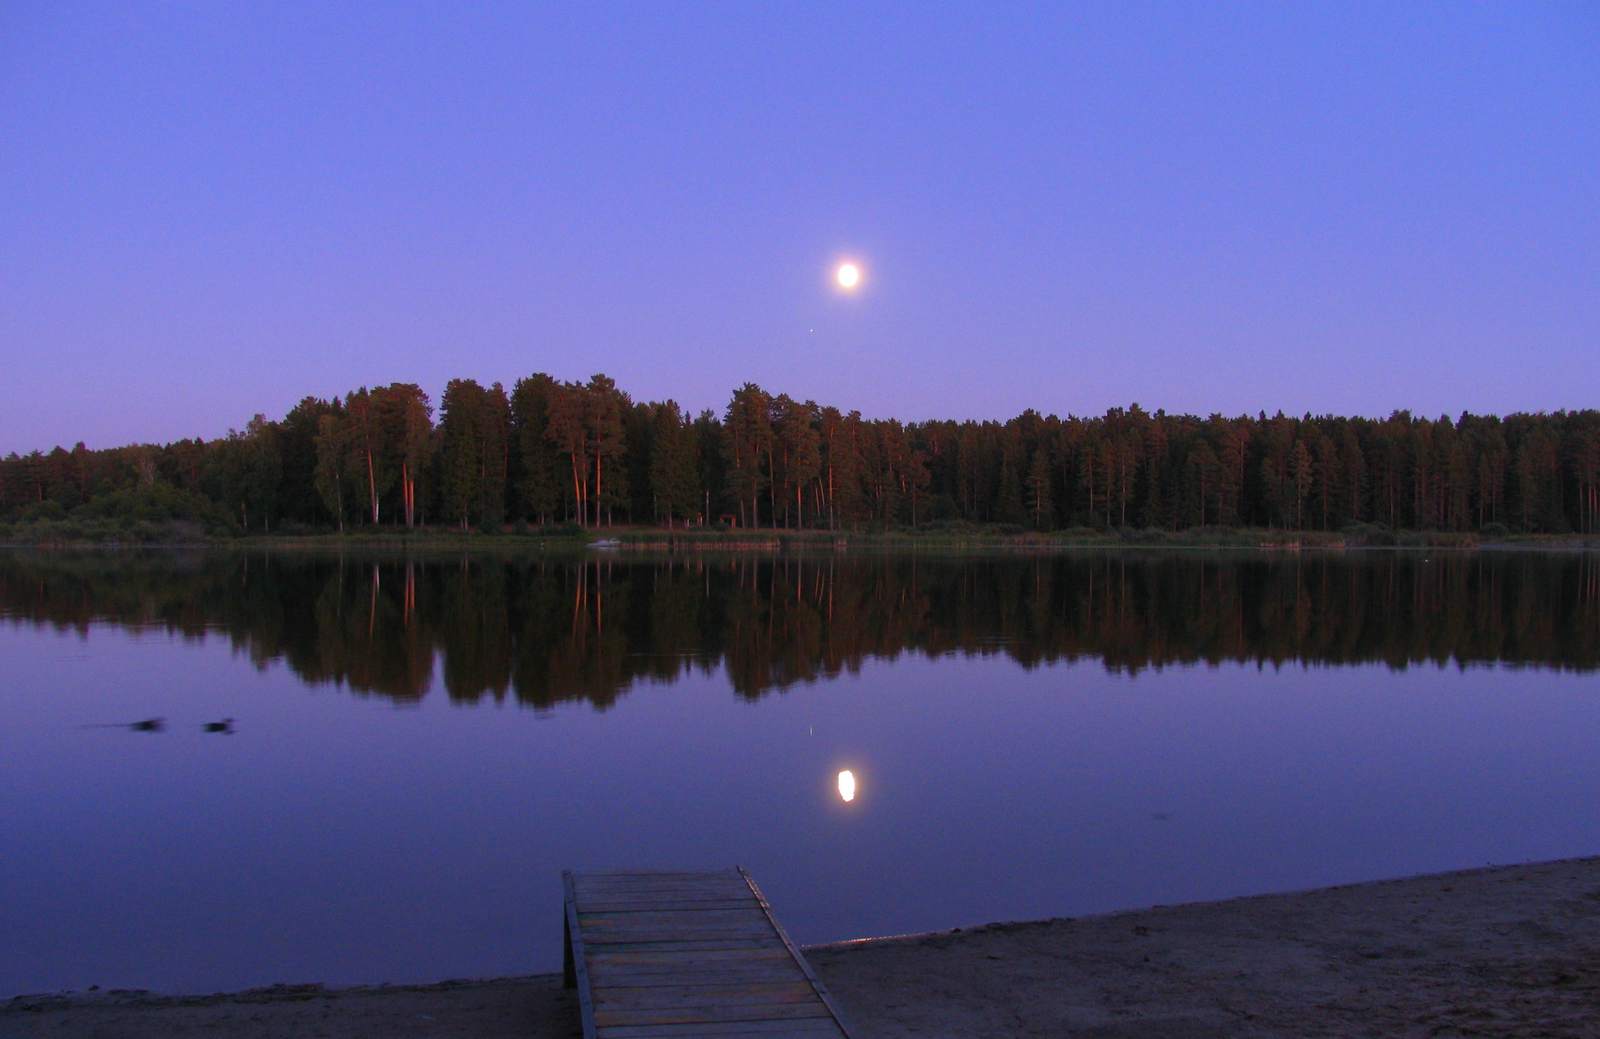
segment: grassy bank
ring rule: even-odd
[[[183,518],[48,519],[0,524],[0,545],[42,547],[190,545],[262,548],[346,548],[500,551],[600,548],[671,551],[778,551],[922,548],[1040,550],[1072,548],[1218,548],[1281,551],[1380,548],[1433,549],[1516,548],[1538,550],[1600,549],[1600,535],[1520,535],[1498,530],[1487,532],[1396,531],[1379,525],[1358,524],[1340,531],[1297,531],[1263,528],[1208,527],[1177,531],[1148,528],[1080,528],[1042,532],[1001,525],[931,524],[923,528],[855,531],[679,528],[620,526],[588,529],[569,524],[547,527],[513,526],[493,533],[453,528],[340,532],[308,529],[246,535]]]

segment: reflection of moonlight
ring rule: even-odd
[[[847,291],[854,290],[859,284],[861,280],[861,269],[855,262],[844,262],[839,265],[835,272],[835,279],[839,287]]]
[[[856,798],[857,786],[856,778],[851,770],[846,769],[838,772],[837,783],[840,798],[847,803],[851,802]]]

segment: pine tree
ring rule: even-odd
[[[593,469],[592,523],[596,526],[602,525],[602,506],[608,509],[618,501],[626,502],[625,480],[620,471],[612,474],[612,487],[605,487],[605,464],[621,457],[624,443],[622,413],[627,398],[619,392],[610,378],[602,374],[593,375],[584,392],[584,428]]]
[[[557,452],[567,460],[567,474],[570,479],[572,507],[569,516],[581,525],[586,524],[588,490],[584,395],[584,387],[575,383],[561,383],[553,386],[550,393],[546,437]]]
[[[649,471],[650,490],[656,514],[671,527],[675,518],[686,520],[698,513],[702,507],[697,470],[694,430],[685,424],[682,413],[676,402],[669,401],[656,406],[652,422],[653,437]]]
[[[547,524],[561,502],[557,452],[548,435],[552,394],[556,391],[556,381],[546,374],[537,373],[516,382],[511,399],[512,442],[516,450],[516,464],[513,476],[517,497],[517,514]]]
[[[485,390],[473,380],[454,379],[448,383],[441,401],[440,436],[440,488],[442,513],[466,531],[480,514],[487,443],[482,425]]]
[[[1053,465],[1046,447],[1041,445],[1034,449],[1027,478],[1028,507],[1033,526],[1037,530],[1045,530],[1054,527],[1054,510],[1051,484]]]
[[[345,516],[344,491],[347,478],[344,466],[349,453],[347,422],[340,415],[329,411],[317,419],[317,433],[314,444],[315,454],[314,485],[324,505],[335,518],[339,532],[344,532]]]
[[[763,463],[770,459],[772,435],[770,416],[770,398],[757,384],[747,383],[733,393],[724,421],[729,479],[742,526],[760,526],[759,499],[761,490],[770,486],[770,469]]]

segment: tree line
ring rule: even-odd
[[[242,531],[451,527],[499,531],[509,524],[607,526],[615,523],[841,530],[880,529],[959,523],[1002,525],[1011,529],[1264,527],[1332,531],[1363,523],[1410,530],[1586,533],[1600,532],[1600,410],[1427,419],[1401,410],[1387,417],[1171,415],[1130,406],[1092,417],[1041,415],[1031,409],[1007,421],[870,419],[747,383],[735,390],[723,412],[688,413],[674,401],[636,402],[605,375],[570,383],[539,372],[505,387],[451,379],[437,405],[416,384],[398,383],[299,401],[281,420],[258,415],[223,438],[90,450],[83,444],[0,459],[0,519],[52,518],[165,493],[174,504]]]

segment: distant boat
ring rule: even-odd
[[[233,734],[233,718],[226,718],[220,721],[205,723],[203,726],[203,731],[209,733],[216,733]]]
[[[606,538],[593,541],[588,544],[588,548],[600,550],[614,550],[621,547],[621,540],[613,538]]]

